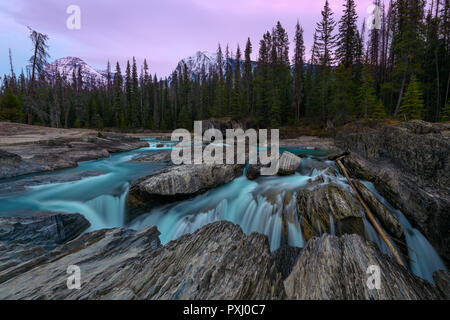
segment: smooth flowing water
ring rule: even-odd
[[[161,233],[160,238],[163,244],[184,234],[192,232],[209,223],[221,220],[227,220],[240,225],[245,233],[259,232],[268,236],[271,250],[275,250],[283,244],[300,247],[305,244],[298,212],[295,200],[295,189],[307,187],[309,179],[322,176],[325,184],[332,182],[352,192],[344,177],[339,174],[332,174],[328,171],[330,167],[337,173],[334,163],[326,160],[326,155],[323,151],[311,150],[288,149],[292,152],[309,154],[308,158],[303,158],[301,166],[296,174],[285,177],[274,176],[268,177],[261,177],[253,181],[248,180],[244,175],[227,184],[209,191],[192,199],[156,207],[146,214],[140,216],[126,226],[135,229],[156,225]],[[43,210],[67,212],[71,213],[80,212],[92,223],[89,231],[107,228],[124,226],[126,214],[126,199],[130,182],[165,166],[164,164],[132,161],[136,156],[172,148],[173,142],[163,142],[152,139],[143,139],[149,141],[149,147],[128,152],[115,154],[105,159],[83,162],[76,168],[57,171],[50,174],[38,174],[0,181],[0,216],[32,210]],[[432,273],[438,269],[445,269],[444,264],[433,248],[422,234],[412,227],[403,214],[394,208],[379,194],[371,183],[363,182],[374,194],[383,203],[392,211],[404,228],[410,257],[410,269],[417,275],[432,282]],[[390,253],[385,244],[368,221],[364,219],[367,238],[375,242],[384,253]],[[334,221],[330,215],[330,233],[334,234]],[[78,175],[78,180],[63,182],[65,178]],[[2,186],[25,186],[24,190],[17,188],[2,188]],[[283,220],[288,222],[284,227]]]

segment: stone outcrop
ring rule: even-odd
[[[284,151],[279,159],[279,168],[277,174],[282,176],[287,175],[291,175],[295,173],[300,166],[302,158],[298,156],[287,151]],[[271,166],[269,165],[264,165],[264,166],[259,163],[255,164],[250,164],[246,172],[246,175],[249,180],[254,180],[258,178],[261,174],[261,168]]]
[[[56,248],[57,246],[75,238],[89,227],[90,223],[80,214],[76,213],[72,214],[45,212],[40,212],[21,217],[15,217],[13,216],[0,218],[0,283],[5,281],[14,276],[21,273],[49,260],[50,259],[49,252]]]
[[[436,286],[441,292],[445,299],[450,300],[450,273],[446,271],[442,270],[438,270],[433,273],[433,279]]]
[[[128,199],[129,215],[135,216],[144,211],[154,204],[179,200],[193,197],[221,185],[229,182],[242,174],[243,169],[243,165],[190,164],[184,165],[172,166],[159,171],[153,175],[135,181],[130,188]]]
[[[444,299],[443,295],[435,286],[416,276],[398,264],[389,256],[383,255],[373,243],[355,234],[337,237],[326,234],[319,238],[312,238],[303,250],[289,277],[284,282],[285,289],[288,299],[362,300],[373,299],[377,300],[402,299]],[[367,273],[368,267],[372,265],[380,266],[380,289],[369,289],[367,283],[371,274]]]
[[[197,231],[161,246],[158,237],[159,233],[155,227],[147,228],[138,232],[122,229],[101,230],[85,234],[53,250],[54,261],[28,271],[0,285],[0,299],[234,299],[277,299],[284,298],[283,283],[270,253],[267,237],[259,234],[244,235],[240,227],[231,223],[222,221],[208,225]],[[67,290],[67,269],[68,265],[77,265],[81,271],[81,290]]]
[[[106,173],[104,171],[94,170],[87,170],[85,171],[81,171],[52,173],[26,176],[19,179],[9,180],[4,182],[0,182],[0,194],[8,194],[8,196],[12,196],[14,193],[21,192],[25,191],[27,187],[40,185],[54,183],[62,183],[66,182],[77,181],[88,177],[92,177],[102,175]]]
[[[160,162],[167,163],[171,163],[171,150],[165,150],[163,151],[162,151],[150,154],[147,154],[134,158],[133,161],[138,162],[149,162],[162,163]]]
[[[383,227],[392,235],[398,239],[402,239],[404,231],[403,228],[397,219],[389,210],[386,206],[379,201],[372,193],[372,192],[365,187],[360,181],[352,181],[364,201],[370,209],[373,214],[379,219]]]
[[[100,134],[96,131],[80,129],[58,129],[3,122],[0,125],[0,179],[13,177],[33,173],[51,171],[66,168],[76,167],[78,162],[108,157],[110,153],[128,151],[148,146],[147,142],[117,133],[106,133]]]
[[[373,128],[353,124],[344,129],[342,133],[336,136],[336,144],[343,149],[347,149],[352,152],[351,156],[343,159],[344,164],[351,176],[373,182],[378,191],[395,207],[401,210],[414,226],[422,232],[437,250],[448,266],[450,266],[450,216],[447,211],[450,206],[450,141],[449,136],[450,124],[432,124],[421,121],[412,121],[396,125],[386,125],[382,124]]]
[[[303,234],[306,240],[324,233],[332,233],[332,227],[336,235],[340,235],[346,233],[355,233],[365,237],[364,225],[360,211],[362,210],[359,204],[352,194],[338,186],[333,184],[321,185],[311,188],[306,188],[297,190],[297,211],[302,222],[302,228]]]
[[[286,245],[284,245],[273,252],[272,255],[275,261],[278,270],[281,274],[283,279],[285,279],[288,277],[297,261],[301,252],[302,248],[298,247],[294,247]]]

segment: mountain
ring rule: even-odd
[[[183,72],[184,68],[184,64],[186,64],[187,70],[191,78],[197,78],[202,72],[202,68],[204,68],[206,75],[209,75],[211,71],[217,69],[217,54],[204,51],[199,51],[191,56],[183,59],[178,62],[176,69],[177,72]],[[223,70],[225,70],[225,63],[223,63]]]
[[[60,77],[65,77],[68,82],[71,83],[73,79],[73,71],[77,77],[78,73],[78,69],[81,68],[81,72],[83,83],[88,84],[101,84],[106,82],[106,76],[100,71],[98,71],[91,67],[85,62],[81,59],[77,57],[66,57],[55,60],[53,63],[47,65],[44,70],[47,79],[52,80],[56,78],[57,72],[62,76]]]
[[[218,65],[217,53],[212,53],[205,51],[198,51],[193,55],[189,57],[183,59],[179,61],[175,70],[179,73],[184,70],[184,64],[186,64],[187,69],[188,73],[191,78],[196,79],[202,72],[202,68],[204,67],[205,74],[208,76],[212,71],[217,69]],[[233,72],[236,66],[236,60],[229,57],[229,62],[231,63]],[[222,63],[222,70],[224,74],[226,65],[225,56]],[[241,59],[241,72],[243,69],[244,61]],[[252,61],[252,68],[256,67],[256,62]]]
[[[77,57],[65,57],[56,60],[46,66],[44,70],[46,78],[51,81],[55,79],[58,71],[61,76],[66,78],[67,82],[72,83],[73,71],[77,77],[79,67],[80,68],[84,84],[102,84],[106,83],[107,74],[105,70],[97,70],[88,65],[85,61]],[[189,76],[193,79],[197,79],[204,69],[207,76],[217,69],[217,54],[204,51],[198,51],[193,55],[179,61],[175,70],[179,73],[184,70],[184,64],[186,64]],[[231,62],[233,72],[236,66],[236,60],[231,58],[227,61]],[[222,65],[222,69],[225,75],[226,62],[225,63],[225,57]],[[256,67],[256,62],[252,61],[252,68]],[[241,61],[241,70],[243,70],[244,61]],[[169,82],[171,78],[169,75]]]

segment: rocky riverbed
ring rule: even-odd
[[[14,177],[32,173],[50,171],[78,166],[77,162],[109,157],[111,153],[128,151],[144,147],[148,144],[140,139],[121,134],[105,132],[101,133],[92,130],[78,129],[60,129],[5,122],[0,122],[0,179]]]
[[[128,154],[111,162],[119,165],[120,178],[127,173],[121,166],[131,166],[135,178],[112,189],[112,195],[88,197],[89,206],[71,205],[71,213],[24,210],[0,218],[0,299],[449,299],[449,272],[436,270],[427,281],[417,276],[415,265],[409,265],[412,228],[395,209],[400,209],[408,218],[410,223],[427,237],[448,264],[449,156],[448,126],[416,122],[398,125],[364,126],[348,126],[334,138],[302,137],[281,141],[284,152],[277,177],[263,177],[259,175],[260,166],[230,165],[172,165],[169,155],[171,146],[163,142],[152,143],[155,147],[145,153]],[[108,157],[111,152],[126,151],[148,146],[149,142],[115,133],[99,134],[95,131],[53,129],[7,124],[0,132],[0,172],[3,178],[75,166],[78,161]],[[117,173],[105,172],[95,165],[95,169],[52,176],[40,175],[0,181],[0,195],[26,193],[30,186],[39,186],[44,183],[81,186],[84,179],[103,179]],[[391,240],[395,243],[407,267],[398,264],[374,232],[355,193],[325,154],[346,151],[351,153],[343,161],[359,193]],[[116,206],[123,206],[124,222],[120,227],[92,228],[92,209],[105,210],[117,214]],[[81,290],[67,289],[67,269],[71,264],[81,268]],[[372,265],[380,266],[380,289],[369,288],[367,269]],[[43,196],[33,196],[31,203],[52,197],[51,189],[43,188]],[[220,124],[219,129],[229,128],[228,124]],[[52,202],[53,209],[62,207]]]

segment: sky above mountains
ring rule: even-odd
[[[123,67],[127,60],[135,56],[139,65],[147,57],[151,72],[163,76],[168,76],[175,68],[179,60],[193,54],[198,50],[215,52],[220,41],[224,50],[227,43],[234,52],[238,43],[244,48],[247,37],[251,39],[253,46],[252,58],[257,59],[258,44],[264,32],[272,29],[278,19],[287,30],[292,47],[295,25],[298,18],[305,31],[306,57],[310,55],[314,29],[321,17],[321,13],[325,0],[230,0],[226,1],[208,0],[128,0],[124,1],[114,0],[0,0],[0,74],[10,73],[8,47],[12,49],[14,69],[16,73],[26,66],[27,60],[32,54],[32,47],[28,35],[27,25],[50,36],[50,61],[66,56],[78,56],[96,69],[105,69],[108,59],[114,65],[117,60]],[[67,28],[66,21],[70,15],[65,10],[71,5],[78,5],[81,10],[81,29],[71,30]],[[368,15],[367,11],[373,0],[356,0],[360,26]],[[337,22],[342,14],[344,0],[329,0]]]

